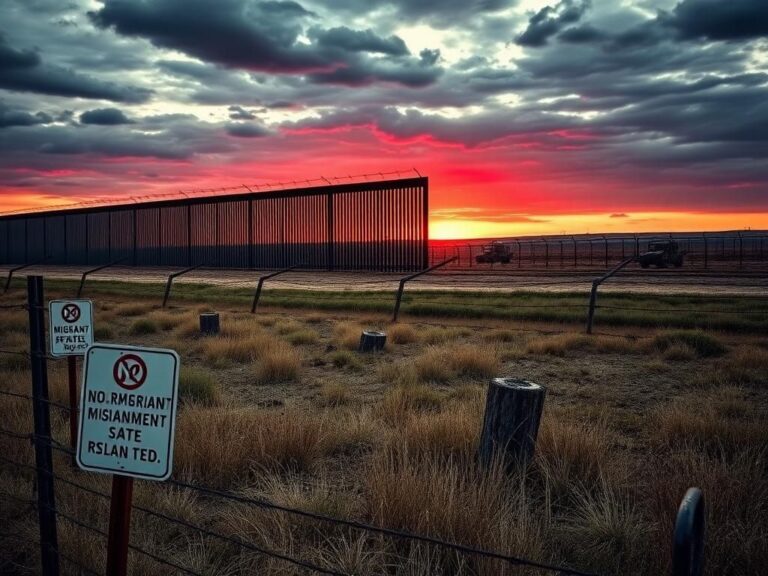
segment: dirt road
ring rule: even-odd
[[[739,295],[759,296],[768,294],[768,275],[752,273],[692,272],[672,270],[625,270],[601,286],[601,292],[680,294]],[[433,273],[421,277],[409,284],[410,289],[425,290],[508,291],[532,291],[555,292],[584,291],[589,289],[594,278],[601,274],[596,271],[523,271],[510,272]],[[395,291],[402,274],[357,272],[315,272],[293,271],[267,281],[265,288],[282,289],[357,291]],[[200,269],[178,278],[177,283],[200,283],[243,288],[255,287],[259,276],[268,272],[262,271]],[[170,274],[180,269],[115,267],[91,275],[88,280],[109,280],[151,283],[164,283]],[[39,274],[52,278],[79,280],[86,267],[52,267],[38,266],[19,271],[17,275]],[[7,276],[9,267],[0,267],[2,277]]]

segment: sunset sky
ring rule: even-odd
[[[430,178],[432,237],[441,238],[560,233],[768,228],[768,0],[327,0],[1,0],[0,5],[0,212],[100,198],[118,199],[192,189],[416,169]]]

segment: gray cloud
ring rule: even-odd
[[[269,135],[269,131],[265,128],[257,124],[240,122],[241,123],[236,123],[228,124],[225,128],[227,134],[237,137],[246,138],[252,138],[263,137]]]
[[[94,99],[102,99],[121,102],[143,102],[149,98],[150,92],[144,88],[124,87],[101,81],[61,67],[44,64],[38,53],[12,48],[6,42],[4,36],[0,33],[0,88],[25,92],[34,92],[50,95]]]
[[[101,125],[113,126],[133,123],[121,110],[114,108],[105,108],[86,111],[80,115],[80,121],[82,124]]]
[[[343,27],[326,30],[312,28],[313,44],[299,43],[299,37],[316,14],[291,1],[249,2],[245,0],[223,0],[217,3],[215,12],[204,0],[159,0],[151,4],[134,2],[130,0],[105,0],[103,8],[90,14],[92,21],[98,26],[105,28],[111,27],[121,35],[146,38],[157,46],[179,50],[195,57],[227,67],[277,74],[306,74],[312,82],[359,86],[381,81],[398,83],[419,88],[434,82],[441,73],[427,62],[410,57],[403,41],[393,35],[383,39],[370,30],[356,31]],[[387,59],[369,57],[370,53],[383,54]]]
[[[705,38],[712,40],[740,40],[768,36],[768,3],[764,0],[684,0],[676,5],[671,15],[662,15],[662,22],[675,29],[681,37],[686,39]]]
[[[590,6],[590,0],[561,0],[555,7],[547,6],[543,8],[531,17],[525,30],[516,40],[519,45],[531,47],[538,47],[546,45],[549,39],[569,24],[573,24],[579,20]]]

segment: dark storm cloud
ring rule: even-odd
[[[602,31],[597,29],[590,25],[583,25],[580,26],[568,28],[562,31],[557,37],[558,40],[569,43],[586,43],[593,42],[605,39],[608,36]]]
[[[239,122],[230,124],[225,127],[227,134],[237,137],[246,138],[252,138],[263,137],[269,135],[269,131],[261,125],[251,123]]]
[[[134,157],[168,159],[187,159],[202,153],[220,153],[233,151],[233,147],[217,135],[221,129],[220,125],[202,123],[192,116],[176,114],[137,120],[135,126],[152,128],[151,133],[144,133],[133,129],[135,125],[115,125],[109,130],[87,124],[38,126],[10,128],[0,131],[0,156],[4,165],[15,160],[26,159],[37,154],[63,156],[112,157]]]
[[[53,117],[46,113],[42,112],[37,112],[33,114],[26,111],[11,109],[0,102],[0,128],[5,128],[17,126],[32,126],[40,124],[48,124],[54,121]]]
[[[311,31],[314,43],[308,44],[299,41],[301,34],[316,15],[297,3],[287,1],[253,2],[246,0],[221,0],[212,11],[205,0],[159,0],[153,3],[138,3],[131,0],[106,0],[101,10],[90,13],[93,23],[104,28],[111,27],[121,35],[146,38],[159,47],[176,49],[206,61],[229,67],[278,74],[307,74],[312,82],[354,85],[365,85],[380,81],[395,82],[409,86],[424,86],[434,82],[441,72],[427,62],[410,57],[402,40],[394,36],[383,38],[368,30],[361,32],[342,27],[325,30],[314,27]],[[389,58],[371,58],[368,53],[382,54]]]
[[[555,6],[546,6],[531,17],[525,30],[515,41],[520,45],[530,47],[538,47],[546,45],[549,39],[569,24],[579,21],[590,5],[590,0],[562,0]]]
[[[387,38],[378,37],[371,29],[360,31],[351,30],[345,26],[318,32],[315,37],[318,46],[325,48],[336,48],[352,52],[366,52],[386,54],[396,56],[400,56],[409,54],[407,47],[402,39],[394,35]]]
[[[86,111],[80,115],[80,122],[83,124],[112,126],[133,123],[121,110],[114,108],[105,108]]]
[[[0,87],[10,90],[60,96],[94,99],[102,99],[123,102],[143,102],[149,98],[150,93],[147,89],[119,86],[98,80],[61,67],[45,64],[38,53],[11,47],[6,42],[4,36],[0,32]]]
[[[768,36],[768,2],[764,0],[684,0],[676,5],[671,15],[667,17],[662,16],[662,21],[676,30],[681,37],[686,39],[703,38],[714,40],[740,40],[764,36]]]

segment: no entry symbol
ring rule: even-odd
[[[140,356],[133,354],[125,354],[116,361],[113,368],[113,376],[116,383],[121,387],[127,390],[134,390],[138,388],[145,382],[147,375],[147,368],[145,362]]]
[[[63,306],[61,311],[61,315],[63,320],[68,323],[73,323],[78,321],[80,317],[81,313],[79,306],[72,303],[70,303]]]

